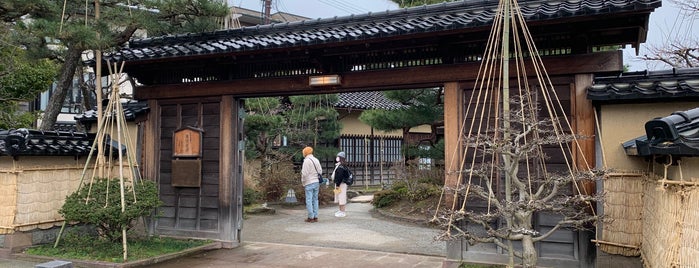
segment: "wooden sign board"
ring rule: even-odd
[[[201,183],[201,172],[202,164],[200,159],[176,159],[172,161],[171,185],[175,187],[200,187]]]
[[[195,128],[190,127],[186,127],[175,131],[173,137],[173,157],[200,157],[202,154],[202,136],[203,130]]]

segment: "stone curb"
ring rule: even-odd
[[[404,222],[426,227],[434,227],[426,220],[407,218],[385,211],[379,208],[372,208],[370,212],[373,215],[391,220],[400,222]]]
[[[219,242],[214,242],[205,245],[163,255],[156,256],[151,258],[123,263],[117,263],[98,261],[75,260],[69,259],[64,259],[62,260],[72,262],[75,267],[96,268],[121,268],[140,267],[165,261],[210,250],[220,249],[224,246]],[[52,261],[57,259],[53,257],[33,255],[30,255],[22,253],[16,253],[11,256],[14,259],[33,262],[45,262]]]

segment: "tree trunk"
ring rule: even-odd
[[[522,245],[523,263],[523,267],[527,268],[528,267],[536,267],[536,266],[538,259],[538,255],[536,249],[535,249],[533,240],[531,236],[529,235],[525,235],[522,240]]]
[[[74,76],[82,51],[74,47],[69,46],[64,64],[62,65],[57,83],[57,86],[50,98],[48,105],[42,117],[40,130],[53,130],[58,116],[61,111],[67,92],[71,89]]]
[[[83,111],[87,111],[93,109],[96,105],[97,104],[92,102],[92,89],[88,83],[84,80],[82,78],[79,82],[79,87],[81,91]],[[76,73],[78,77],[84,77],[84,73],[82,68],[76,68]],[[101,78],[95,78],[96,79],[94,80],[99,79]]]

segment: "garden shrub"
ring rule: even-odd
[[[377,208],[387,207],[401,199],[399,193],[392,189],[386,189],[388,190],[384,190],[374,193],[373,199],[371,203]]]
[[[114,242],[119,241],[122,237],[122,229],[130,230],[133,226],[134,220],[140,217],[150,215],[158,207],[162,205],[156,185],[153,181],[143,180],[135,184],[135,190],[130,183],[125,183],[125,209],[123,213],[121,206],[120,184],[119,179],[96,178],[91,184],[84,185],[67,197],[65,203],[59,211],[66,221],[93,224],[101,237]],[[134,200],[133,188],[136,194],[136,200]]]
[[[442,189],[433,184],[429,183],[418,183],[413,191],[408,192],[408,196],[407,197],[409,200],[414,202],[417,201],[425,200],[431,197],[440,195]]]
[[[332,190],[334,189],[334,185],[331,183],[327,188],[325,184],[320,185],[318,198],[319,200],[319,205],[324,205],[331,204],[334,199],[334,194]],[[296,197],[298,202],[305,205],[305,190],[304,186],[300,182],[300,177],[299,182],[295,185],[291,187],[295,192]]]
[[[443,186],[444,174],[443,168],[438,166],[431,166],[428,168],[422,167],[418,161],[414,160],[411,160],[406,163],[395,164],[392,168],[397,177],[392,186],[393,190],[399,193],[400,197],[412,201],[418,201],[427,199],[441,192],[441,187]]]
[[[297,185],[300,185],[300,174],[294,171],[293,165],[285,163],[280,163],[273,166],[271,170],[262,174],[257,184],[265,201],[277,202],[283,200],[287,193],[287,191]]]
[[[261,195],[267,202],[284,202],[289,189],[293,189],[298,203],[305,203],[305,191],[303,185],[301,184],[300,171],[294,169],[293,164],[289,162],[276,164],[268,174],[261,177],[258,183],[258,188],[261,189]],[[325,184],[321,184],[319,192],[319,204],[327,204],[331,203],[334,197],[332,190],[333,187],[332,182],[328,189],[326,189]]]
[[[243,205],[247,206],[250,205],[257,203],[258,200],[259,202],[260,194],[257,190],[256,190],[252,188],[246,187],[245,187],[243,191]]]

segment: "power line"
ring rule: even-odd
[[[320,2],[334,8],[351,14],[360,13],[366,13],[361,10],[350,4],[345,3],[341,2],[332,2],[338,0],[317,0]]]
[[[363,8],[345,0],[330,0],[328,1],[335,2],[340,5],[347,7],[359,13],[367,13],[370,11]]]

